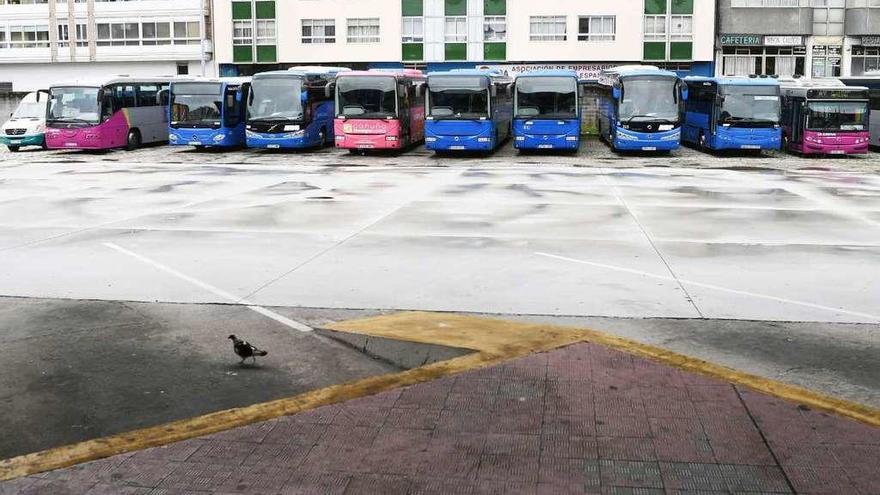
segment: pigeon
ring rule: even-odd
[[[266,356],[268,351],[261,350],[249,343],[236,337],[235,335],[229,335],[228,338],[232,340],[235,354],[242,358],[240,364],[244,363],[246,359],[251,358],[253,364],[256,364],[256,356]]]

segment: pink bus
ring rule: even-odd
[[[336,114],[334,129],[336,147],[353,150],[378,149],[401,149],[424,140],[425,103],[422,87],[427,79],[420,70],[371,70],[340,73],[336,80]]]
[[[870,139],[869,126],[869,88],[853,86],[846,86],[836,79],[822,80],[783,82],[781,86],[782,106],[783,148],[791,152],[807,155],[834,155],[863,154],[868,152]]]
[[[168,91],[170,78],[133,78],[121,77],[94,84],[61,84],[50,87],[50,97],[47,117],[46,144],[49,149],[106,149],[119,148],[134,149],[145,143],[168,141]]]

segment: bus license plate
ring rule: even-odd
[[[464,146],[456,145],[454,146],[450,146],[449,149],[452,150],[464,150],[465,148]]]
[[[187,143],[192,146],[199,146],[203,143],[197,141],[194,141]]]
[[[753,150],[760,149],[760,146],[758,145],[741,145],[740,149],[749,149]]]
[[[655,151],[658,149],[655,147],[642,147],[641,150],[644,151]]]
[[[540,149],[552,149],[554,145],[550,144],[539,144],[538,147]]]
[[[845,150],[831,150],[830,154],[840,155],[845,154]]]
[[[267,145],[267,148],[272,149],[276,149],[280,148],[280,145],[278,144],[271,144]]]
[[[357,145],[357,148],[362,149],[369,149],[374,148],[374,145],[371,143],[362,143]]]
[[[22,140],[12,140],[9,142],[13,145],[17,145],[22,143]]]

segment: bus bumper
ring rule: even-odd
[[[248,148],[273,149],[303,149],[318,146],[320,143],[320,137],[311,135],[304,131],[280,133],[261,133],[249,131],[246,134],[246,143]],[[332,139],[332,135],[328,139]]]
[[[719,126],[715,136],[711,148],[718,150],[777,150],[781,149],[781,129],[768,128],[760,129],[752,129],[738,128],[738,130],[727,130]]]
[[[45,141],[45,134],[39,133],[40,134],[14,136],[0,135],[0,145],[13,146],[42,146]]]
[[[516,135],[514,138],[514,147],[517,149],[547,149],[570,150],[575,150],[579,148],[580,139],[580,135],[533,135]]]
[[[200,129],[199,130],[170,128],[169,131],[169,144],[183,146],[230,147],[240,146],[242,142],[241,136],[230,130]]]
[[[680,129],[676,129],[669,131],[653,133],[642,133],[619,129],[618,128],[612,140],[612,145],[615,150],[626,151],[669,151],[679,149],[681,134]]]
[[[398,136],[384,135],[352,134],[354,135],[336,135],[335,140],[335,144],[336,148],[345,149],[360,149],[364,150],[379,149],[401,149],[401,142]]]
[[[108,143],[102,130],[93,127],[72,129],[52,128],[48,129],[45,134],[45,138],[46,144],[49,149],[73,149],[94,150],[111,148],[113,143]]]
[[[490,136],[460,136],[426,135],[425,140],[425,148],[429,150],[438,151],[489,151],[495,148],[496,143],[494,138]]]

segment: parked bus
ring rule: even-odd
[[[546,70],[521,73],[515,77],[514,96],[514,117],[513,124],[514,146],[518,149],[562,149],[575,150],[579,147],[581,127],[581,114],[579,102],[578,75],[575,71],[557,70]]]
[[[880,71],[871,71],[862,76],[855,76],[840,79],[848,86],[860,86],[868,88],[869,92],[869,107],[870,111],[869,118],[869,123],[870,145],[876,147],[880,147]]]
[[[193,146],[199,149],[207,147],[219,147],[226,148],[243,146],[245,142],[245,109],[244,99],[250,78],[231,78],[192,79],[174,80],[170,84],[171,112],[169,128],[169,141],[170,145]]]
[[[512,117],[512,102],[510,90],[512,79],[498,72],[481,70],[453,70],[448,72],[430,73],[427,77],[425,136],[426,149],[437,151],[460,150],[486,151],[493,150],[509,137]]]
[[[169,86],[171,78],[137,78],[121,77],[92,84],[72,83],[51,86],[47,123],[46,144],[51,149],[108,149],[125,147],[130,150],[146,143],[163,142],[168,140],[168,122]]]
[[[418,70],[370,70],[343,73],[337,77],[336,96],[335,142],[337,147],[351,150],[362,149],[401,149],[424,140],[425,103],[422,88],[426,81],[424,74]]]
[[[708,78],[704,77],[688,77],[684,80],[688,87],[688,96],[681,140],[707,149],[718,150],[732,149],[777,150],[781,148],[782,131],[780,125],[781,112],[779,83],[775,78],[735,77]]]
[[[687,98],[687,88],[675,73],[652,66],[635,66],[617,67],[601,71],[598,83],[603,90],[599,102],[599,135],[615,150],[670,151],[680,147],[681,117],[684,102]]]
[[[46,149],[45,131],[48,95],[48,91],[41,90],[34,92],[28,93],[19,103],[15,111],[11,114],[9,119],[0,128],[0,144],[7,146],[10,152],[18,152],[22,146],[39,146]]]
[[[247,146],[252,148],[291,149],[322,147],[333,141],[335,111],[333,90],[337,74],[350,70],[343,67],[324,67],[298,66],[285,71],[269,71],[253,76],[247,102]]]
[[[819,80],[793,80],[782,83],[782,117],[784,146],[789,151],[806,155],[837,154],[863,154],[868,152],[869,144],[869,91],[867,87],[845,85],[837,79],[821,79]]]

